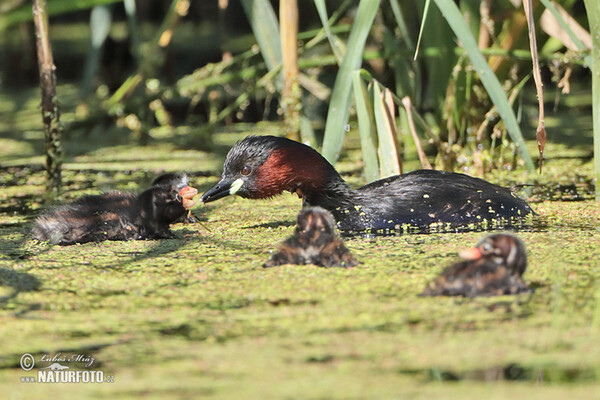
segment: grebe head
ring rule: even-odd
[[[181,203],[185,209],[189,209],[195,205],[195,201],[192,198],[198,194],[197,189],[189,185],[189,179],[185,173],[167,173],[156,178],[152,183],[152,188],[162,188],[163,192],[169,190],[167,191],[175,192],[175,199]]]
[[[298,214],[296,231],[300,234],[320,233],[333,234],[335,233],[335,221],[332,214],[326,210],[320,207],[309,207],[304,209]]]
[[[201,197],[201,201],[207,203],[233,194],[250,199],[259,199],[272,197],[286,191],[295,192],[300,196],[307,195],[324,187],[331,176],[339,176],[332,166],[315,150],[310,147],[298,142],[284,138],[271,136],[249,136],[234,145],[227,155],[221,180]]]
[[[460,258],[470,260],[475,260],[481,258],[486,258],[492,260],[499,265],[503,264],[507,266],[509,270],[521,274],[524,272],[527,264],[526,251],[523,242],[515,236],[510,234],[502,233],[488,236],[479,242],[476,247],[464,250],[459,253]]]

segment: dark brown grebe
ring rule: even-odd
[[[298,215],[297,224],[294,235],[283,242],[277,252],[273,254],[270,260],[262,266],[271,267],[286,264],[296,264],[300,265],[311,264],[323,267],[352,267],[358,265],[358,261],[354,258],[341,239],[336,236],[335,229],[335,222],[332,215],[325,209],[318,207],[310,207],[302,210]]]
[[[460,251],[459,256],[466,260],[448,267],[432,282],[426,288],[420,296],[463,296],[467,297],[505,295],[514,294],[531,291],[522,279],[522,275],[526,269],[527,261],[525,247],[521,240],[512,235],[503,233],[489,236],[478,243],[476,247]]]
[[[114,191],[99,195],[85,196],[71,203],[51,209],[36,219],[33,231],[33,238],[43,241],[48,241],[53,244],[66,245],[107,240],[131,240],[164,238],[171,237],[169,225],[184,218],[188,209],[194,205],[193,197],[198,193],[197,189],[190,187],[187,176],[183,174],[165,174],[156,179],[150,188],[139,194]]]
[[[311,147],[288,139],[271,136],[249,136],[234,145],[227,155],[221,180],[204,194],[201,201],[207,203],[232,194],[251,199],[269,198],[288,190],[302,197],[304,206],[319,206],[331,211],[341,230],[398,229],[406,225],[424,227],[440,223],[453,228],[489,221],[518,219],[534,213],[528,204],[516,196],[509,190],[480,179],[457,173],[429,170],[420,170],[375,181],[356,190],[351,188],[340,176],[331,164]]]

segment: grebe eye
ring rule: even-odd
[[[251,168],[248,166],[244,166],[241,171],[241,174],[244,175],[249,175],[251,171]]]

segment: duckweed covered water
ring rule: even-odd
[[[476,244],[484,232],[411,234],[346,238],[346,245],[363,264],[353,269],[326,269],[307,266],[260,267],[279,243],[292,233],[300,201],[290,194],[262,201],[227,198],[193,210],[203,224],[174,225],[175,238],[158,241],[108,242],[63,247],[30,241],[29,230],[33,219],[43,206],[43,173],[37,163],[23,165],[12,157],[0,171],[0,388],[10,398],[32,398],[56,394],[62,398],[374,398],[523,398],[532,399],[593,398],[600,393],[600,208],[589,197],[590,158],[553,161],[552,145],[548,147],[545,175],[533,177],[552,194],[547,198],[534,190],[532,197],[538,218],[518,232],[528,248],[529,267],[523,278],[536,289],[533,294],[474,299],[417,297],[424,286],[457,257],[458,250]],[[65,201],[106,189],[139,190],[161,171],[191,170],[192,182],[202,192],[216,182],[225,152],[211,154],[157,145],[139,149],[120,145],[70,159],[65,170]],[[51,384],[21,383],[21,377],[31,377],[49,362],[38,362],[43,355],[85,355],[95,360],[90,368],[81,363],[68,364],[74,369],[94,369],[114,377],[114,384]],[[361,182],[351,151],[338,167],[353,185]],[[528,180],[520,171],[487,178],[510,185]],[[21,369],[18,361],[27,352],[38,360],[32,373]],[[215,144],[225,150],[237,137],[218,134]],[[577,194],[559,188],[574,185]]]

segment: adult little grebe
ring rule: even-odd
[[[304,206],[319,206],[331,211],[341,230],[396,229],[405,224],[418,227],[426,227],[436,223],[449,224],[452,228],[492,220],[511,220],[524,217],[534,212],[527,203],[514,195],[510,190],[464,174],[431,170],[420,170],[375,181],[358,189],[352,189],[341,177],[330,163],[311,147],[285,138],[270,136],[249,136],[234,145],[227,155],[221,180],[203,195],[201,201],[207,203],[232,194],[251,199],[269,198],[288,190],[302,197]]]

